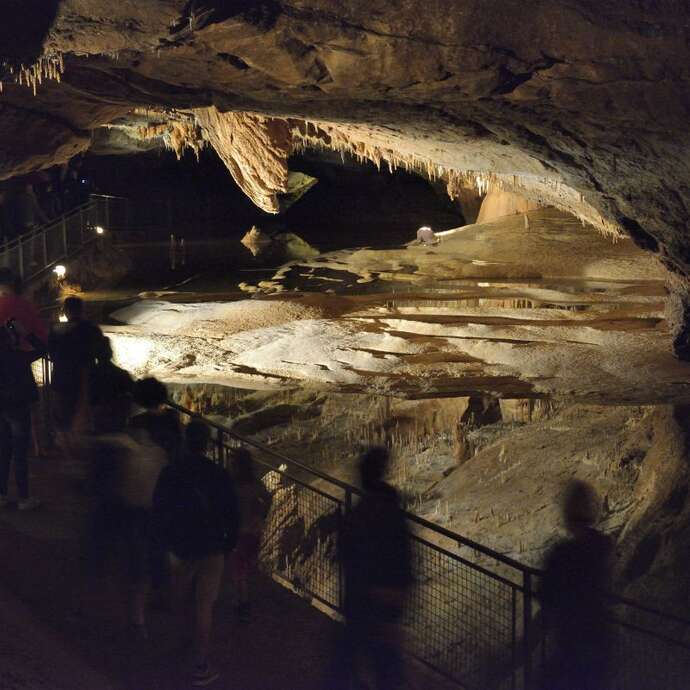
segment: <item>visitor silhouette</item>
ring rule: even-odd
[[[144,408],[144,412],[133,417],[130,421],[131,430],[141,430],[147,433],[153,442],[159,445],[166,451],[169,461],[174,461],[182,446],[182,427],[178,413],[172,409],[167,407],[168,393],[164,384],[151,376],[137,381],[134,387],[134,399],[137,404]]]
[[[32,406],[38,399],[38,391],[30,364],[46,354],[47,330],[35,306],[21,296],[21,283],[9,269],[0,268],[0,510],[8,506],[8,487],[10,468],[13,462],[18,496],[17,508],[22,511],[34,509],[40,505],[40,500],[29,494],[29,475],[28,458],[32,424]]]
[[[252,592],[258,576],[258,562],[264,526],[272,504],[272,496],[266,488],[262,480],[256,476],[253,456],[245,447],[233,450],[231,472],[234,480],[240,515],[242,519],[237,545],[231,555],[229,565],[235,592],[236,612],[241,622],[248,622],[250,618],[250,609],[253,602]]]
[[[543,690],[605,690],[609,687],[611,638],[605,592],[609,588],[612,551],[612,541],[593,527],[598,515],[599,499],[592,487],[583,481],[572,480],[566,485],[563,501],[563,517],[570,536],[553,546],[547,555],[541,593],[545,624],[552,651],[546,665]]]
[[[374,447],[363,453],[359,465],[363,495],[345,519],[339,543],[345,583],[345,599],[344,604],[346,623],[339,656],[338,671],[338,683],[342,689],[356,687],[362,676],[362,670],[368,666],[373,673],[376,687],[381,690],[402,687],[403,672],[398,623],[402,613],[406,593],[412,581],[410,539],[398,492],[383,480],[389,461],[389,451],[383,447]]]
[[[213,463],[206,455],[210,439],[210,428],[200,420],[192,420],[186,427],[184,452],[178,455],[161,473],[154,493],[153,534],[168,555],[177,610],[184,613],[184,604],[193,603],[194,625],[192,685],[205,686],[214,681],[220,674],[208,664],[214,607],[221,589],[226,556],[235,547],[241,525],[236,493],[232,479],[222,467]]]
[[[68,437],[73,430],[76,418],[86,416],[84,412],[88,405],[88,386],[91,369],[95,366],[104,336],[100,328],[85,317],[83,300],[71,295],[64,300],[63,307],[67,322],[54,324],[49,335],[48,348],[53,364],[51,385],[52,403],[55,425],[61,441],[70,446]]]
[[[106,563],[114,561],[113,565],[119,573],[123,568],[126,573],[128,634],[135,641],[147,640],[146,611],[150,584],[160,581],[162,555],[151,538],[151,515],[154,490],[160,474],[168,462],[165,450],[143,434],[135,438],[125,427],[126,420],[123,412],[129,404],[123,388],[113,387],[102,395],[103,419],[95,426],[102,432],[91,437],[84,454],[90,459],[88,484],[96,501],[90,520],[85,564],[94,568],[96,574],[103,574]],[[110,379],[110,383],[117,382],[119,375]],[[108,409],[114,413],[109,417],[104,416]],[[106,375],[100,383],[109,383]]]
[[[90,368],[88,386],[93,428],[95,435],[122,432],[126,425],[130,415],[134,385],[134,381],[129,373],[116,365],[113,361],[113,352],[109,338],[103,336],[97,344],[95,352],[96,358],[96,364]]]

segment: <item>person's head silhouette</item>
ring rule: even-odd
[[[102,336],[96,345],[96,357],[99,364],[105,364],[109,362],[113,359],[113,354],[111,342],[109,338],[105,336]]]
[[[250,451],[243,447],[232,450],[232,468],[235,479],[239,481],[250,481],[254,479],[254,462],[253,457]]]
[[[362,486],[366,489],[375,486],[381,482],[387,468],[390,458],[388,450],[382,446],[374,446],[366,451],[362,456],[359,463],[359,468]]]
[[[65,298],[63,305],[63,311],[69,322],[74,322],[82,319],[84,315],[84,303],[80,298],[73,296]]]
[[[563,498],[563,514],[566,527],[572,533],[576,535],[583,530],[590,528],[596,523],[599,511],[599,499],[594,489],[587,483],[581,480],[571,479],[566,486]]]
[[[185,444],[187,451],[194,455],[204,455],[207,451],[211,436],[211,432],[209,426],[200,420],[194,418],[187,426],[185,432]]]

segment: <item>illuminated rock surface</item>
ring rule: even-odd
[[[682,401],[690,398],[689,367],[672,358],[664,308],[666,272],[654,258],[624,239],[614,243],[557,210],[544,209],[524,215],[509,216],[485,225],[468,226],[445,234],[435,247],[411,246],[399,249],[339,251],[282,267],[271,280],[259,283],[260,291],[281,293],[233,303],[140,302],[112,315],[127,325],[112,329],[116,352],[123,363],[136,372],[148,371],[168,380],[289,386],[302,383],[415,397],[484,393],[507,397],[542,397],[608,403],[645,403]]]
[[[267,280],[241,285],[258,299],[215,303],[172,295],[169,301],[142,302],[116,314],[124,325],[109,328],[118,358],[135,374],[155,374],[169,382],[230,384],[269,388],[253,409],[231,416],[246,433],[265,433],[285,442],[280,426],[321,441],[318,453],[328,442],[333,471],[350,470],[355,442],[381,440],[369,426],[389,427],[401,456],[395,479],[416,511],[535,564],[554,536],[555,504],[563,481],[574,474],[593,481],[606,500],[602,525],[619,539],[622,581],[637,593],[684,603],[688,480],[683,405],[690,397],[689,367],[672,357],[673,331],[689,333],[690,209],[690,52],[688,3],[677,0],[535,0],[526,11],[524,0],[400,0],[313,0],[230,2],[61,0],[55,13],[27,0],[27,12],[7,12],[0,27],[0,180],[59,163],[92,146],[107,151],[163,145],[177,152],[212,145],[247,196],[266,211],[276,212],[289,185],[288,156],[309,149],[334,150],[380,166],[416,171],[478,213],[478,193],[488,194],[483,224],[442,236],[439,246],[333,252],[283,267]],[[441,436],[442,429],[455,429],[467,399],[501,398],[502,422]],[[362,413],[335,443],[317,420],[338,420],[337,392],[361,396]],[[381,413],[363,402],[379,393],[398,395]],[[676,344],[676,352],[690,359],[689,338]],[[308,443],[296,437],[293,450],[306,455]]]

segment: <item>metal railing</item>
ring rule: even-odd
[[[97,237],[93,230],[98,226],[102,226],[110,233],[114,231],[111,240],[121,240],[131,237],[151,239],[151,233],[171,222],[172,210],[169,202],[156,200],[134,205],[129,199],[107,195],[92,194],[89,200],[50,222],[0,244],[0,266],[9,268],[24,282],[30,282],[59,263],[74,255]],[[166,231],[161,230],[161,240],[167,237]]]
[[[165,241],[174,227],[176,212],[172,197],[165,199],[148,198],[144,199],[133,199],[117,196],[101,194],[92,194],[91,199],[99,204],[99,216],[103,226],[107,228],[113,241],[117,243],[125,242],[154,241]]]
[[[538,598],[540,571],[413,514],[406,514],[413,540],[413,584],[401,626],[406,651],[446,677],[471,690],[533,690],[550,649]],[[337,556],[337,539],[344,520],[361,492],[358,488],[293,459],[260,442],[242,436],[171,401],[170,406],[183,415],[201,419],[215,432],[210,458],[227,468],[233,449],[245,444],[253,449],[253,458],[264,470],[264,480],[272,491],[273,502],[264,533],[261,551],[262,566],[272,576],[337,617],[343,612],[344,577]],[[608,595],[614,643],[611,662],[615,672],[608,690],[686,690],[690,685],[690,621],[622,597]],[[34,372],[42,390],[43,407],[49,407],[50,364],[45,360],[34,363]]]
[[[463,687],[479,690],[497,689],[529,690],[536,687],[537,678],[549,653],[549,637],[544,628],[538,597],[540,571],[408,512],[407,515],[413,542],[413,586],[402,625],[406,651]],[[337,541],[340,526],[361,491],[356,487],[327,475],[254,440],[248,439],[175,403],[169,404],[181,414],[201,419],[214,430],[213,460],[227,467],[233,448],[244,444],[253,448],[255,461],[267,471],[264,480],[273,488],[274,502],[267,522],[262,549],[262,565],[271,575],[337,615],[343,611],[343,577],[337,558]],[[690,686],[690,621],[611,594],[608,598],[614,635],[612,690],[681,690]]]
[[[0,266],[9,268],[25,282],[31,281],[53,266],[75,254],[94,239],[93,228],[102,223],[103,205],[100,199],[92,198],[87,202],[80,205],[55,220],[0,245]]]

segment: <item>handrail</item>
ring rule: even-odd
[[[245,444],[258,449],[284,462],[292,465],[316,477],[355,495],[362,496],[364,492],[360,488],[319,471],[299,461],[293,459],[273,449],[258,441],[246,437],[233,431],[227,426],[211,420],[172,401],[168,401],[167,406],[188,416],[200,419],[207,425]],[[467,546],[474,550],[513,568],[524,574],[542,576],[545,572],[541,569],[526,565],[493,549],[407,511],[403,511],[408,520],[445,537],[461,545]],[[606,592],[606,596],[615,603],[626,605],[638,610],[685,625],[690,627],[690,620],[642,604],[632,599]]]
[[[129,198],[116,195],[112,195],[100,193],[93,193],[89,195],[92,197],[107,199],[118,199],[129,200],[127,199]]]
[[[175,410],[191,417],[195,417],[203,420],[206,425],[230,436],[241,442],[256,448],[271,455],[284,462],[289,463],[323,480],[331,483],[344,490],[353,492],[362,495],[361,489],[318,471],[277,451],[274,450],[258,441],[253,440],[240,435],[233,431],[228,427],[209,419],[182,406],[172,401],[168,401],[167,405]]]
[[[643,604],[641,604],[637,601],[623,596],[607,592],[606,595],[610,599],[616,604],[622,604],[638,610],[647,613],[676,622],[677,623],[690,627],[690,620],[681,617],[675,614],[665,612]],[[690,650],[690,644],[686,645]]]
[[[411,522],[423,527],[432,533],[441,535],[461,546],[465,545],[477,553],[487,555],[499,564],[513,568],[513,573],[502,573],[494,567],[486,566],[451,551],[415,532],[411,532],[412,539],[483,576],[513,591],[512,636],[513,661],[507,674],[513,674],[513,688],[516,673],[521,673],[523,690],[533,689],[534,677],[541,653],[542,663],[548,641],[548,634],[544,625],[543,612],[532,605],[541,599],[534,587],[533,576],[543,576],[544,571],[524,564],[452,531],[405,511],[405,517]],[[643,635],[645,640],[656,640],[670,649],[676,649],[687,655],[690,651],[690,643],[682,639],[690,625],[690,621],[674,614],[666,613],[628,598],[603,591],[603,595],[610,606],[626,605],[633,616],[630,621],[621,610],[617,616],[611,607],[609,621],[619,628]],[[171,408],[204,422],[219,433],[218,439],[219,459],[223,457],[220,449],[230,449],[224,442],[224,436],[258,449],[277,459],[314,477],[323,480],[345,491],[344,500],[326,493],[294,476],[285,468],[277,468],[264,460],[256,459],[260,464],[271,468],[290,480],[317,494],[337,502],[346,514],[350,507],[352,495],[362,495],[363,491],[358,487],[330,476],[259,442],[236,433],[226,425],[213,421],[174,402],[168,402]],[[521,598],[522,624],[521,640],[517,637],[515,597],[518,592]],[[674,623],[685,626],[681,635],[673,637],[663,631],[664,623]],[[341,614],[341,609],[311,590],[305,590],[317,600]],[[642,623],[635,620],[635,612],[656,616],[658,621],[649,620]],[[446,676],[447,671],[430,660],[412,653]],[[460,678],[450,675],[453,680],[460,682]]]
[[[36,237],[80,213],[86,210],[92,206],[94,202],[88,201],[74,207],[67,212],[27,232],[23,233],[1,245],[0,246],[0,255],[6,250],[13,249],[32,237]]]
[[[168,406],[184,414],[202,419],[208,426],[275,457],[283,462],[288,463],[320,479],[328,482],[347,492],[361,497],[364,493],[361,488],[338,479],[321,472],[268,447],[260,442],[248,438],[236,433],[226,426],[206,418],[171,401],[167,401]],[[469,547],[478,552],[490,557],[523,573],[540,575],[542,571],[523,564],[503,554],[448,529],[427,520],[405,510],[405,515],[408,520],[445,537],[461,545]]]

